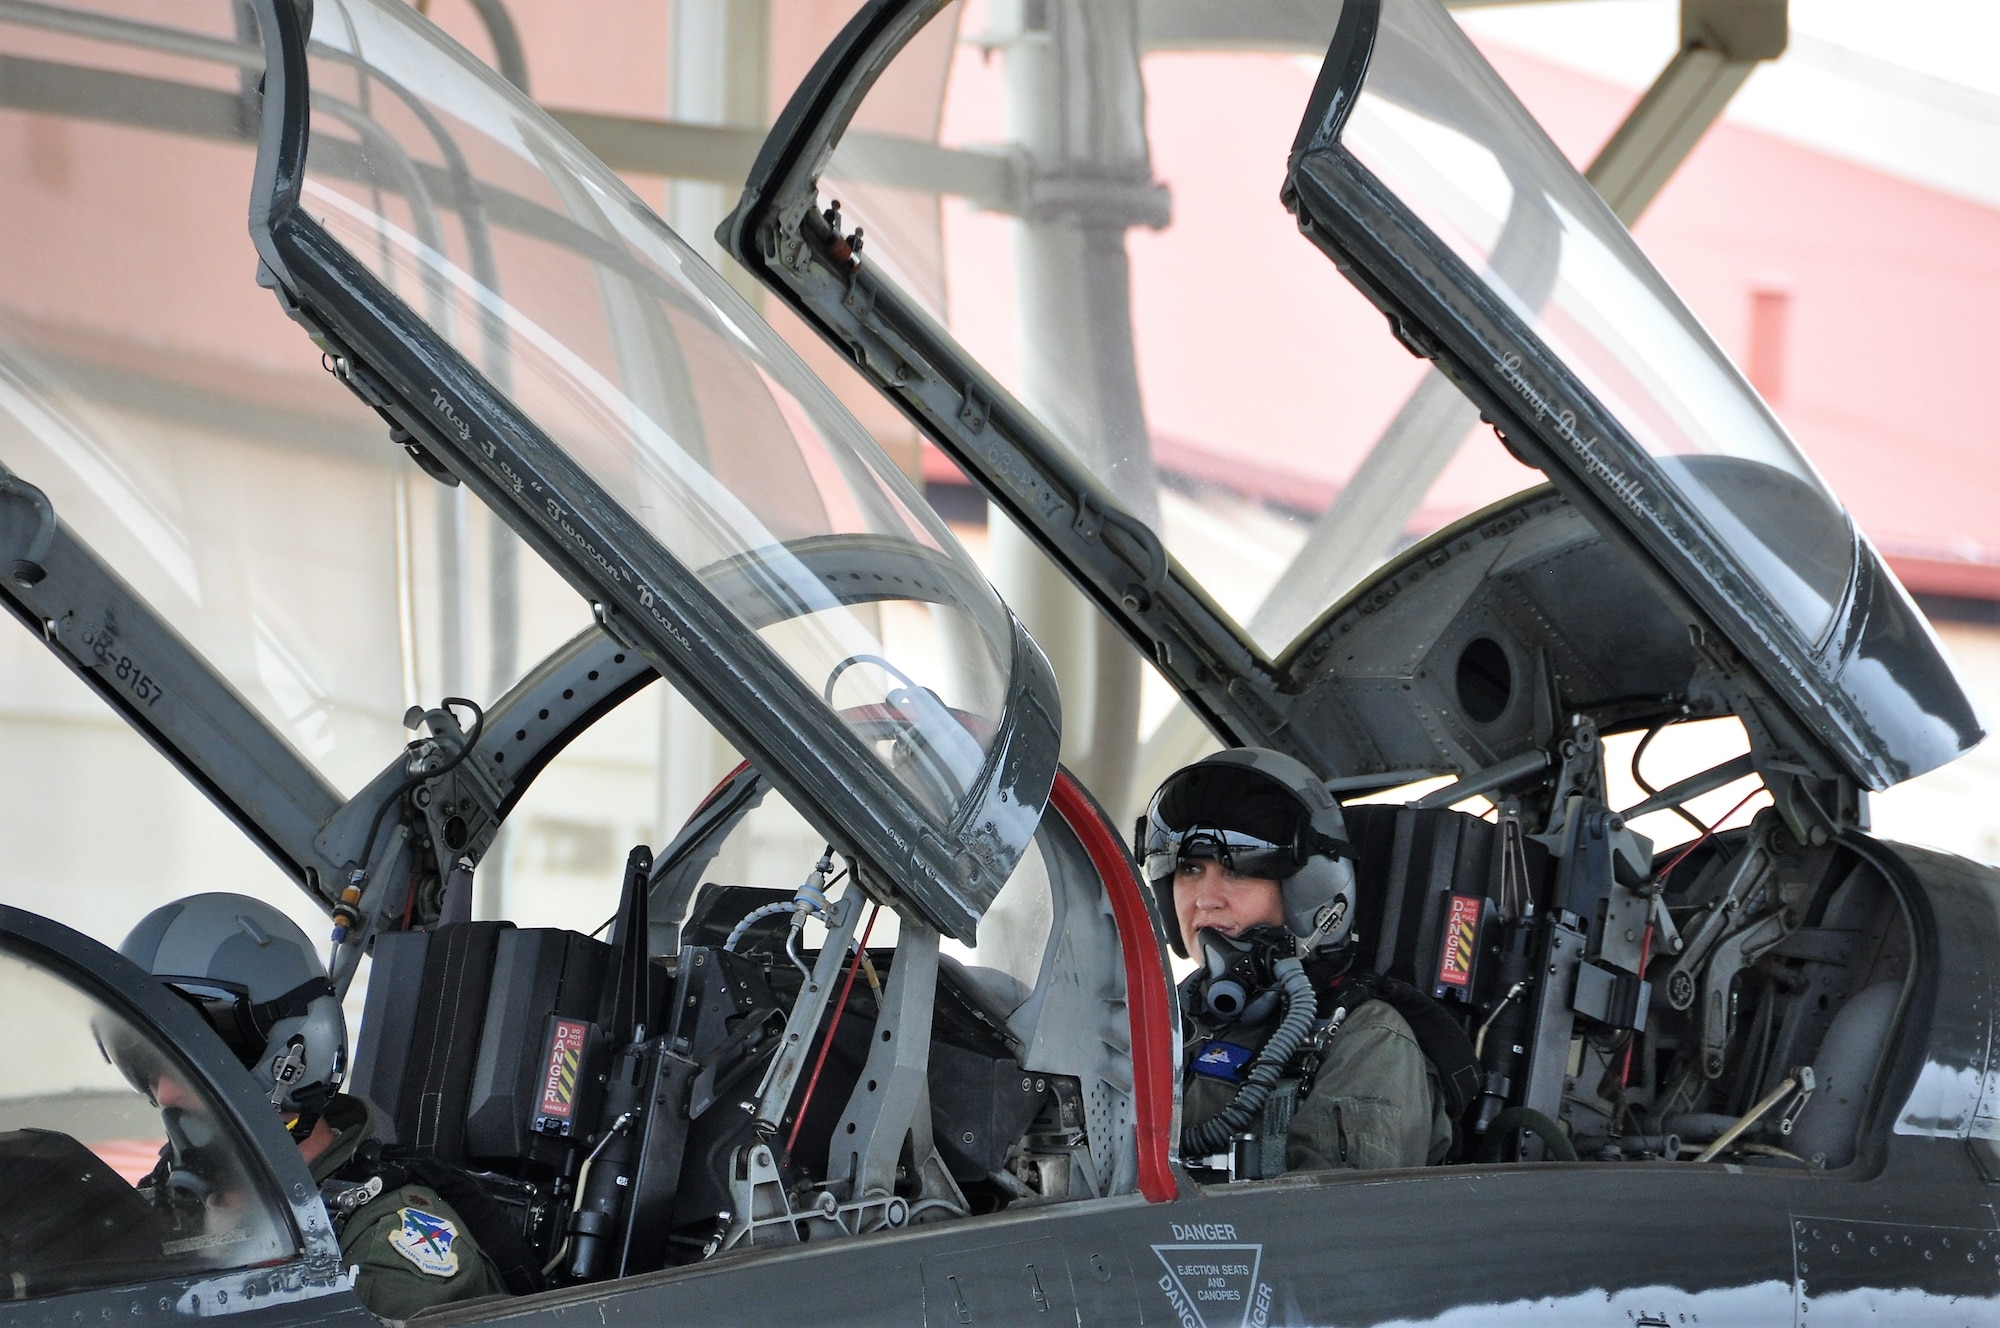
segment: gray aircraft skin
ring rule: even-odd
[[[0,339],[0,602],[344,926],[334,980],[374,958],[351,1087],[434,1155],[482,1174],[547,1262],[548,1289],[424,1312],[425,1322],[1432,1324],[2000,1324],[2000,1068],[1993,1064],[2000,872],[1868,835],[1865,798],[1979,743],[1984,728],[1913,604],[1765,408],[1438,5],[1420,0],[1230,7],[1021,5],[1012,42],[1047,53],[1058,85],[1090,43],[1325,53],[1278,187],[1300,230],[1435,369],[1460,430],[1482,415],[1540,483],[1377,559],[1352,585],[1296,585],[1283,643],[1236,622],[1173,554],[1157,512],[1121,498],[1129,454],[1085,446],[976,360],[898,279],[893,233],[857,246],[822,184],[863,101],[953,8],[928,0],[865,4],[792,97],[720,236],[731,255],[847,357],[1049,555],[1222,741],[1289,751],[1346,797],[1453,775],[1414,803],[1349,807],[1364,900],[1356,961],[1431,993],[1478,1050],[1448,1165],[1232,1179],[1229,1160],[1180,1155],[1180,1014],[1163,932],[1118,827],[1056,759],[1063,715],[1047,660],[907,480],[739,295],[549,117],[399,2],[261,3],[174,29],[80,8],[0,4],[0,108],[256,152],[249,213],[260,281],[426,474],[468,491],[589,604],[594,623],[480,708],[450,697],[408,719],[429,728],[345,797],[217,659],[80,530],[87,498],[11,406],[52,364],[13,333]],[[47,1213],[158,1242],[129,1192],[99,1214],[63,1193],[0,1213],[0,1324],[364,1321],[323,1203],[257,1084],[185,1003],[105,947],[25,910],[0,907],[0,959],[81,992],[175,1073],[257,1168],[228,1203],[265,1212],[282,1248],[237,1266],[223,1232],[121,1264],[52,1261]],[[472,869],[548,760],[623,700],[663,675],[747,758],[657,856],[634,850],[612,939],[466,919]],[[1608,805],[1601,736],[1733,714],[1751,751],[1620,810]],[[827,839],[816,904],[788,880],[713,887],[705,869],[774,795]],[[1079,169],[1018,185],[1017,215],[1085,233],[1156,214],[1145,176]],[[1659,857],[1625,822],[1754,774],[1772,799],[1751,825]],[[411,1047],[442,982],[480,1030],[430,1058]],[[567,1028],[605,1087],[552,1101],[538,1085]],[[888,603],[950,623],[922,650],[887,639],[859,609]],[[1027,877],[1046,901],[1028,970],[1005,969]],[[133,50],[222,66],[225,81],[128,73]],[[784,915],[817,908],[828,942],[788,952]],[[856,938],[870,907],[898,924],[893,946]],[[1493,822],[1450,809],[1483,794]]]

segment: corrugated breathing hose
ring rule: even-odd
[[[1253,1060],[1249,1072],[1233,1098],[1220,1112],[1200,1124],[1183,1129],[1180,1153],[1185,1160],[1205,1157],[1227,1149],[1231,1136],[1242,1131],[1259,1115],[1286,1067],[1310,1036],[1317,1013],[1316,995],[1298,957],[1288,957],[1277,961],[1272,967],[1285,1003],[1285,1012],[1277,1028]]]

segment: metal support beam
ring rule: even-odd
[[[1187,50],[1283,51],[1318,57],[1325,53],[1341,8],[1337,0],[1320,0],[1315,4],[1301,4],[1296,0],[1232,0],[1226,5],[1209,0],[1140,0],[1141,37],[1144,51]],[[1516,3],[1520,0],[1443,0],[1448,9],[1476,8]]]
[[[1592,162],[1585,175],[1626,225],[1633,225],[1719,116],[1757,64],[1784,53],[1788,32],[1787,0],[1682,0],[1681,47]]]
[[[1756,62],[1781,57],[1788,45],[1788,0],[1683,0],[1681,15],[1682,46],[1697,44],[1718,51],[1734,62]]]
[[[767,133],[763,128],[707,124],[588,112],[544,105],[543,109],[587,148],[615,170],[741,186]]]
[[[762,287],[738,266],[724,258],[713,233],[740,191],[769,120],[770,5],[767,0],[676,0],[669,7],[667,122],[648,122],[558,112],[559,120],[616,169],[646,168],[631,160],[616,160],[603,149],[655,154],[654,169],[669,180],[656,203],[679,235],[756,307],[763,307]],[[655,798],[661,838],[671,837],[737,756],[685,694],[662,687],[657,730]],[[705,438],[688,367],[677,351],[653,367],[636,361],[624,367],[626,382],[644,382],[656,418],[675,421],[687,438]],[[662,323],[631,342],[639,347],[671,347],[676,335]],[[634,307],[620,316],[657,322],[660,313]]]
[[[768,120],[769,10],[764,0],[682,0],[671,7],[669,108],[671,119],[681,124],[755,130],[759,139]],[[725,185],[684,178],[672,180],[666,202],[666,216],[677,232],[709,263],[719,268],[754,306],[761,303],[762,290],[732,265],[725,265],[713,232],[738,192],[741,176]]]
[[[739,191],[766,136],[765,129],[605,114],[545,106],[546,112],[612,169],[693,181],[710,181]],[[855,181],[959,196],[978,208],[1018,215],[1043,201],[1048,191],[1031,199],[1022,163],[1003,152],[948,148],[890,135],[851,130],[841,138],[830,173]]]
[[[1139,519],[1157,526],[1157,485],[1132,339],[1130,274],[1125,235],[1132,226],[1165,226],[1170,202],[1154,181],[1146,136],[1138,0],[1059,0],[1035,11],[1024,7],[1005,31],[996,25],[992,39],[1005,46],[1008,132],[1033,184],[1015,229],[1022,399]],[[1065,708],[1063,756],[1081,781],[1114,807],[1124,803],[1137,744],[1141,662],[1130,646],[1037,546],[1008,522],[993,522],[992,579],[1045,649],[1060,682]]]

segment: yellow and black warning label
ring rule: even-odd
[[[578,1078],[590,1027],[584,1020],[552,1019],[540,1098],[536,1114],[541,1127],[556,1122],[569,1123],[575,1112]]]
[[[1451,894],[1437,977],[1437,983],[1465,990],[1469,988],[1472,978],[1482,901],[1476,897]]]

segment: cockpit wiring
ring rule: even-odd
[[[755,923],[767,917],[791,914],[794,920],[792,930],[795,936],[808,916],[826,920],[828,903],[825,892],[847,875],[845,869],[828,879],[832,868],[832,848],[829,844],[811,872],[797,888],[792,900],[762,905],[745,915],[732,929],[722,946],[724,951],[733,952]],[[792,954],[793,963],[800,963],[799,956]],[[788,953],[793,947],[788,939]]]
[[[1663,722],[1648,728],[1633,750],[1629,763],[1629,774],[1634,783],[1650,798],[1657,797],[1660,791],[1646,780],[1641,772],[1641,763],[1644,755],[1653,740],[1666,726]],[[1710,827],[1688,812],[1683,805],[1677,803],[1668,808],[1704,836],[1709,833]]]
[[[459,747],[437,770],[417,769],[411,773],[377,806],[348,884],[332,911],[331,953],[329,957],[329,972],[338,971],[337,956],[351,928],[361,921],[360,906],[370,861],[380,829],[389,810],[399,804],[410,791],[426,781],[441,777],[461,765],[476,747],[483,732],[485,710],[467,697],[444,697],[439,706],[448,712],[453,706],[461,706],[473,712],[471,729],[462,735]],[[373,930],[376,920],[370,918],[369,930]]]
[[[836,1033],[857,973],[867,955],[867,944],[882,907],[877,902],[872,907],[836,1001],[827,1032],[816,1057],[785,1145],[787,1153],[791,1151],[798,1137],[822,1070]]]
[[[1667,876],[1704,843],[1714,836],[1716,828],[1720,827],[1745,806],[1759,793],[1765,791],[1760,784],[1748,793],[1710,827],[1684,848],[1658,873],[1657,880],[1663,884]]]

